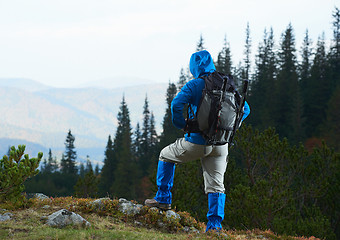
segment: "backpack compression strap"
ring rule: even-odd
[[[240,126],[242,117],[243,117],[243,110],[245,103],[249,80],[244,80],[244,83],[242,93],[242,97],[240,102],[240,106],[237,112],[235,124],[234,125],[232,134],[230,138],[230,143],[232,142],[235,135],[236,131]]]

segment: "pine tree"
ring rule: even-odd
[[[301,105],[296,96],[300,95],[299,90],[297,70],[297,62],[295,52],[296,52],[295,45],[295,37],[293,32],[293,28],[290,23],[282,36],[280,47],[279,56],[279,70],[277,78],[277,92],[275,96],[277,101],[275,118],[276,122],[276,128],[281,137],[286,137],[291,140],[294,140],[294,138],[297,134],[298,129],[301,129],[301,126],[297,126],[302,122],[296,122],[296,119],[300,119],[302,114],[301,107],[295,108]]]
[[[94,173],[96,177],[97,176],[101,173],[100,172],[99,166],[97,163],[96,165]]]
[[[178,89],[179,92],[181,89],[188,81],[187,75],[185,73],[183,68],[181,68],[179,79],[177,83]]]
[[[86,167],[85,168],[85,173],[88,173],[89,171],[93,171],[93,169],[91,161],[89,155],[87,155]]]
[[[72,134],[70,129],[69,131],[65,141],[65,148],[64,158],[63,158],[61,163],[62,173],[70,174],[75,175],[77,174],[76,160],[77,156],[74,144],[75,138]]]
[[[42,163],[40,173],[45,173],[47,168],[47,160],[45,157]]]
[[[56,159],[56,157],[53,158],[52,152],[50,148],[49,150],[47,162],[47,165],[45,171],[50,172],[48,173],[52,173],[54,172],[58,169],[58,165]]]
[[[177,88],[175,84],[169,82],[166,95],[166,102],[167,106],[163,120],[162,127],[163,130],[161,134],[160,139],[159,150],[171,143],[179,137],[183,135],[183,133],[173,125],[172,120],[171,107],[171,103],[177,93]]]
[[[41,173],[48,174],[49,174],[56,171],[58,166],[57,167],[56,159],[53,159],[52,153],[50,148],[49,150],[48,157],[48,159],[44,159],[43,164],[41,169]]]
[[[147,96],[146,95],[143,109],[143,119],[142,136],[142,140],[141,144],[142,146],[142,151],[147,152],[149,145],[150,126],[150,115],[149,104]]]
[[[98,196],[98,180],[92,169],[92,167],[83,177],[79,177],[79,178],[74,188],[75,192],[75,196],[78,197],[87,198],[91,197],[93,198]]]
[[[150,125],[150,134],[149,138],[150,145],[149,156],[150,162],[149,160],[149,165],[147,170],[147,174],[155,168],[158,160],[158,151],[159,137],[156,131],[155,122],[155,118],[153,112],[151,112]]]
[[[275,123],[273,117],[275,113],[275,103],[273,102],[275,98],[276,90],[277,59],[276,54],[274,47],[275,44],[273,30],[271,29],[269,33],[265,30],[263,42],[259,44],[258,52],[256,58],[255,65],[256,65],[254,77],[253,81],[251,83],[249,102],[251,103],[251,107],[257,110],[251,113],[251,117],[246,121],[256,126],[260,129],[263,130],[270,126],[274,127]]]
[[[122,145],[127,144],[128,148],[125,149],[131,151],[131,130],[130,121],[129,110],[124,96],[123,96],[120,108],[117,116],[118,124],[118,125],[113,145],[114,147],[115,152],[118,151],[121,146]]]
[[[151,136],[150,129],[150,120],[151,116],[150,115],[149,104],[148,100],[146,96],[143,108],[143,123],[141,140],[140,147],[141,152],[140,153],[140,166],[143,172],[141,174],[146,175],[150,165],[150,134]]]
[[[117,167],[117,160],[114,155],[114,150],[113,143],[111,139],[111,135],[108,136],[108,141],[106,147],[105,153],[104,164],[101,171],[100,178],[99,187],[99,191],[101,196],[104,196],[110,193],[110,188],[114,181],[115,177],[115,171]],[[99,168],[98,164],[96,168],[97,170],[97,175],[99,172]]]
[[[65,141],[65,151],[62,155],[61,164],[61,170],[62,180],[59,180],[58,186],[61,186],[63,189],[64,195],[68,195],[73,194],[74,185],[76,184],[78,176],[78,170],[76,166],[76,161],[77,156],[74,144],[75,138],[72,134],[70,129],[69,131]]]
[[[155,121],[155,117],[153,113],[154,112],[151,112],[150,125],[150,135],[149,137],[150,147],[153,148],[157,145],[158,141],[158,136],[156,130]]]
[[[311,66],[312,66],[311,62],[311,58],[313,54],[312,51],[312,42],[309,36],[308,30],[306,30],[306,31],[301,50],[301,58],[302,60],[300,64],[298,69],[299,71],[299,84],[301,91],[301,97],[303,101],[303,116],[302,120],[304,124],[304,132],[303,136],[307,136],[309,130],[311,129],[306,130],[308,127],[308,120],[306,125],[306,111],[309,107],[311,103],[312,105],[313,103],[309,101],[312,100],[309,95],[313,90],[310,83],[311,79]]]
[[[252,43],[250,35],[250,30],[249,23],[247,23],[246,34],[245,46],[244,55],[244,65],[245,73],[243,77],[245,79],[249,79],[250,74],[251,60],[251,45]]]
[[[338,88],[334,93],[332,97],[329,102],[327,112],[327,117],[325,123],[322,127],[323,132],[322,136],[324,136],[327,141],[328,144],[332,147],[338,152],[340,152],[340,87],[338,87]]]
[[[64,153],[62,153],[61,162],[60,160],[60,165],[61,173],[64,173],[65,175],[66,171],[67,163],[66,162]]]
[[[329,76],[331,83],[331,90],[334,91],[340,84],[340,9],[336,7],[333,13],[333,23],[332,21],[333,27],[333,36],[331,49],[329,55],[330,68],[330,72]]]
[[[303,44],[301,50],[301,56],[302,60],[300,64],[299,65],[299,72],[300,82],[302,89],[305,89],[307,83],[309,79],[311,74],[310,69],[311,71],[311,58],[313,53],[312,52],[312,40],[310,39],[308,30],[306,30],[305,35],[303,42]]]
[[[334,11],[332,17],[333,15],[333,38],[334,36],[333,43],[333,47],[332,47],[334,52],[338,55],[340,54],[340,9],[336,7],[335,7]]]
[[[132,145],[133,151],[132,149],[133,155],[133,157],[136,162],[139,162],[140,160],[141,155],[142,151],[141,149],[142,135],[140,128],[140,126],[139,121],[136,126],[136,128],[133,135],[133,141]]]
[[[79,169],[79,175],[82,179],[84,177],[85,173],[85,167],[83,163],[81,161]]]
[[[120,108],[117,118],[118,122],[118,125],[114,141],[114,155],[117,160],[117,166],[114,170],[115,179],[110,189],[113,194],[118,197],[123,197],[129,199],[136,199],[136,188],[137,180],[139,176],[137,164],[132,157],[132,149],[131,130],[129,112],[127,104],[126,105],[125,97],[123,97]]]
[[[62,188],[62,196],[73,194],[74,185],[76,184],[78,176],[78,170],[76,166],[76,162],[77,154],[74,145],[75,138],[72,134],[70,129],[66,137],[65,144],[65,152],[62,154],[60,166],[61,168],[61,176],[60,174],[61,179],[59,179],[58,186],[60,188]]]
[[[204,40],[202,35],[201,33],[200,38],[197,44],[196,51],[200,51],[205,50],[204,44]]]
[[[219,53],[217,58],[217,62],[215,64],[217,72],[218,71],[227,74],[232,74],[232,63],[231,56],[230,45],[228,41],[227,42],[227,37],[225,36],[222,50]]]
[[[305,103],[304,112],[306,119],[306,133],[308,137],[316,136],[320,136],[320,129],[321,125],[326,119],[326,112],[327,106],[331,93],[330,80],[327,76],[328,68],[328,61],[326,56],[325,43],[324,37],[319,37],[315,54],[312,67],[311,68],[311,74],[310,78],[308,82],[305,86],[308,91],[304,95]]]

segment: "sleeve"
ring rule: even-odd
[[[189,82],[187,84],[183,86],[180,92],[176,95],[171,104],[172,121],[175,126],[176,127],[180,129],[184,128],[186,124],[186,122],[183,115],[183,110],[186,104],[191,102],[192,98],[192,89],[190,88],[190,84],[188,84]]]
[[[242,118],[242,122],[250,113],[250,108],[247,102],[245,101],[244,109],[244,113]]]

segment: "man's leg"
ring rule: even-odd
[[[145,201],[145,205],[152,207],[158,207],[162,209],[167,210],[171,209],[172,196],[171,191],[173,184],[175,169],[175,164],[171,162],[166,162],[159,160],[158,164],[157,175],[157,179],[156,179],[158,190],[156,195],[154,199],[148,199]]]
[[[171,144],[163,149],[160,154],[158,165],[157,174],[157,182],[158,190],[155,199],[146,199],[145,204],[147,206],[154,207],[158,207],[162,209],[170,209],[171,207],[172,196],[171,191],[173,184],[175,168],[175,163],[181,163],[196,160],[207,155],[211,153],[212,147],[210,146],[206,147],[188,142],[183,138],[177,139],[175,143]]]
[[[226,195],[223,193],[216,192],[218,193],[208,193],[208,204],[209,210],[207,214],[207,217],[208,221],[206,231],[212,230],[216,230],[218,231],[222,229],[222,227],[221,223],[224,218],[224,211]]]
[[[223,146],[217,146],[213,147],[212,153],[206,157],[201,160],[202,164],[205,189],[206,194],[208,194],[208,204],[209,210],[207,214],[208,221],[206,231],[209,231],[210,229],[218,231],[222,229],[221,223],[224,218],[224,211],[226,195],[224,193],[224,183],[223,185],[224,178],[224,174],[226,170],[227,164],[227,158],[228,150],[227,145]]]

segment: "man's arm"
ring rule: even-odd
[[[184,107],[186,104],[191,102],[192,95],[192,91],[189,86],[188,82],[187,84],[183,86],[181,90],[176,96],[173,100],[171,104],[172,120],[173,124],[178,128],[180,129],[184,129],[185,128],[186,122],[183,116],[183,111]]]

